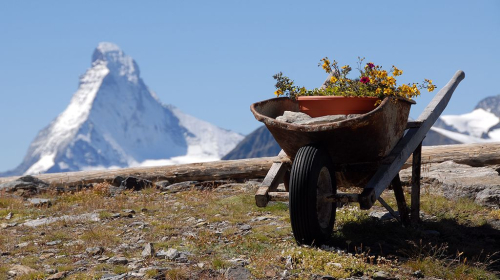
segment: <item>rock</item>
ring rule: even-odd
[[[180,254],[179,253],[177,249],[169,248],[171,249],[168,249],[166,253],[166,257],[171,260],[175,259],[175,258],[179,257]]]
[[[135,214],[136,213],[135,210],[131,209],[123,209],[122,212],[130,214]]]
[[[36,270],[31,268],[27,266],[21,265],[16,264],[11,267],[8,273],[13,276],[18,276],[31,273],[37,272]]]
[[[104,253],[104,248],[102,247],[89,247],[91,248],[87,248],[86,251],[89,255],[93,256],[98,255],[102,255],[100,254]]]
[[[227,262],[233,265],[245,266],[249,264],[249,261],[246,260],[241,258],[234,258],[227,261]]]
[[[55,280],[64,279],[62,278],[66,277],[67,273],[66,271],[62,272],[59,272],[52,275],[45,279],[50,280]]]
[[[477,204],[488,206],[495,208],[499,208],[500,206],[500,186],[496,186],[496,187],[492,186],[481,191],[477,194],[475,200]]]
[[[133,277],[144,279],[146,274],[145,273],[135,272],[130,272],[129,275]]]
[[[122,176],[117,176],[113,179],[112,184],[112,185],[116,187],[120,187],[122,183],[126,178]]]
[[[198,185],[200,185],[200,182],[196,181],[186,181],[184,182],[176,183],[165,187],[161,190],[169,193],[176,193],[181,191],[185,191],[189,190]]]
[[[458,164],[452,161],[448,161],[440,163],[434,164],[428,166],[426,171],[422,173],[422,185],[426,184],[436,187],[438,193],[442,193],[446,198],[454,200],[458,198],[466,197],[471,199],[481,205],[494,208],[500,207],[500,177],[498,172],[494,169],[490,167],[473,167],[463,164]],[[407,182],[411,182],[411,167],[401,171],[400,175],[403,181]]]
[[[327,266],[331,266],[337,269],[342,269],[343,265],[342,267],[342,264],[338,263],[331,262],[327,263]]]
[[[186,263],[188,262],[188,258],[186,253],[184,252],[180,252],[178,257],[175,258],[175,262],[176,261],[180,263]]]
[[[63,242],[60,240],[54,240],[56,241],[47,242],[46,245],[49,246],[54,246],[59,244]]]
[[[387,273],[383,271],[378,271],[373,274],[373,280],[386,280],[395,279],[393,278]]]
[[[249,225],[247,224],[243,224],[245,225],[242,225],[238,228],[243,231],[247,231],[253,228]]]
[[[157,189],[162,190],[160,191],[164,191],[168,190],[166,188],[171,185],[171,184],[172,183],[167,180],[163,181],[160,181],[155,183]]]
[[[251,220],[252,222],[263,221],[274,219],[274,217],[264,216],[261,216],[257,217]]]
[[[369,216],[373,218],[377,219],[381,221],[387,221],[393,219],[395,219],[389,212],[385,211],[373,211],[369,213]],[[398,215],[399,215],[399,212],[397,211],[394,212]]]
[[[124,273],[119,275],[113,274],[106,274],[101,277],[100,280],[118,280],[125,279],[127,275],[127,273]]]
[[[287,269],[291,269],[289,270],[293,269],[293,260],[291,256],[287,256],[286,259],[285,268]]]
[[[0,228],[4,229],[16,226],[18,224],[16,223],[2,223],[1,225],[0,223]]]
[[[417,278],[424,278],[424,274],[419,270],[416,270],[418,271],[415,271],[412,275]]]
[[[107,263],[114,265],[124,265],[128,263],[128,261],[125,257],[116,256],[109,258],[107,261]]]
[[[253,278],[249,270],[241,266],[236,266],[238,267],[234,267],[230,268],[226,271],[224,277],[225,275],[226,279],[235,280],[242,280],[251,279]]]
[[[285,122],[290,123],[295,123],[299,121],[302,121],[307,120],[312,118],[310,116],[306,114],[301,112],[285,111],[283,115],[276,118],[277,121]]]
[[[170,260],[173,260],[179,257],[180,255],[180,254],[177,249],[176,249],[171,248],[166,251],[162,250],[156,253],[156,257],[162,258],[166,258]]]
[[[153,187],[153,183],[151,181],[134,177],[127,177],[126,179],[121,182],[120,187],[122,188],[129,189],[137,191],[141,190],[145,188]]]
[[[63,220],[68,222],[73,221],[88,221],[86,220],[95,221],[100,221],[99,217],[97,213],[86,213],[88,214],[74,215],[67,215],[59,217],[52,217],[40,219],[35,220],[27,221],[21,225],[35,227],[43,225],[51,224],[52,223]]]
[[[323,116],[309,119],[307,120],[303,120],[295,122],[294,121],[295,124],[308,125],[324,124],[328,123],[341,121],[346,119],[346,115],[326,115],[328,116]]]
[[[147,243],[144,247],[143,252],[142,250],[141,256],[145,258],[154,256],[154,248],[152,243]]]
[[[31,243],[29,242],[22,242],[24,243],[20,243],[16,245],[15,244],[15,248],[22,248],[26,247]]]
[[[29,198],[28,201],[31,205],[31,206],[38,207],[46,206],[48,207],[52,205],[52,201],[50,199],[40,198]]]
[[[103,256],[97,259],[97,261],[101,263],[106,261],[110,258],[106,256]]]
[[[8,220],[10,220],[11,219],[13,215],[12,212],[10,212],[6,215],[5,219]]]
[[[0,184],[0,191],[3,190],[7,192],[23,191],[22,193],[25,195],[32,195],[46,190],[49,188],[49,184],[37,178],[30,175],[26,175],[17,179],[13,181]]]

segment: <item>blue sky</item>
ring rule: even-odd
[[[3,134],[0,138],[0,171],[13,168],[20,163],[35,135],[65,109],[78,86],[78,77],[89,68],[92,52],[100,41],[114,42],[138,62],[143,80],[159,97],[162,102],[173,105],[188,113],[224,128],[247,134],[260,126],[248,109],[252,103],[273,97],[274,85],[272,75],[280,71],[289,76],[299,85],[318,87],[326,76],[317,65],[320,59],[326,56],[343,64],[355,65],[358,55],[389,69],[394,64],[405,72],[399,82],[418,82],[425,78],[432,79],[439,89],[460,69],[465,71],[466,77],[453,96],[445,114],[461,114],[471,111],[481,98],[500,94],[497,84],[500,61],[500,1],[249,1],[4,1],[0,2],[0,121]],[[416,118],[434,94],[425,93],[417,99],[411,115]]]

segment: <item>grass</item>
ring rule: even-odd
[[[437,218],[425,221],[416,228],[403,228],[395,221],[381,221],[370,218],[367,211],[362,211],[356,206],[348,206],[338,209],[334,233],[324,248],[316,248],[297,246],[292,235],[287,203],[271,203],[265,208],[256,208],[253,194],[255,190],[250,188],[219,190],[193,190],[170,194],[160,193],[152,188],[137,192],[127,191],[112,197],[108,186],[103,184],[94,189],[56,196],[52,207],[40,208],[25,205],[21,199],[14,197],[0,197],[0,214],[6,215],[11,211],[20,222],[28,217],[74,215],[96,212],[101,221],[62,221],[36,228],[16,227],[4,229],[0,237],[0,252],[10,252],[9,256],[0,258],[0,275],[4,275],[13,263],[21,263],[42,271],[37,274],[26,275],[27,279],[45,276],[42,268],[47,267],[69,272],[68,279],[80,279],[95,278],[107,273],[121,274],[130,271],[127,265],[114,265],[96,262],[98,257],[87,256],[86,248],[99,246],[104,248],[104,256],[122,255],[130,259],[140,259],[144,242],[152,242],[156,251],[173,248],[188,253],[189,264],[179,264],[169,260],[150,257],[141,260],[144,267],[170,267],[161,273],[156,269],[145,270],[146,275],[153,278],[162,275],[167,279],[190,279],[213,275],[222,279],[222,271],[235,266],[230,260],[240,258],[248,262],[245,266],[257,279],[279,277],[286,270],[291,279],[308,279],[316,275],[328,275],[338,278],[363,275],[370,276],[381,270],[393,275],[400,274],[409,279],[414,271],[421,270],[425,276],[447,279],[493,279],[497,277],[491,272],[499,269],[494,262],[498,257],[492,254],[500,250],[500,232],[488,226],[487,220],[500,219],[500,211],[484,208],[467,199],[460,199],[454,202],[428,193],[422,195],[422,211]],[[88,263],[85,273],[76,271],[73,263],[84,258]],[[133,217],[113,217],[113,213],[123,213],[123,209],[134,209]],[[396,209],[392,193],[388,192],[383,198]],[[54,251],[56,257],[41,259],[38,254]],[[29,240],[30,245],[21,249],[13,246]],[[49,247],[46,242],[61,240],[60,244]],[[427,235],[428,230],[438,231],[439,235]],[[126,242],[127,249],[119,249]],[[249,224],[251,229],[241,229]]]

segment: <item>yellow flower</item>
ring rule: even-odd
[[[394,66],[392,67],[394,68],[393,75],[395,76],[399,76],[403,74],[403,72],[404,71],[400,70]]]
[[[331,68],[329,59],[326,57],[321,60],[323,61],[322,68],[328,73],[329,73],[333,70]]]
[[[385,70],[381,70],[383,71],[377,71],[376,76],[377,74],[377,78],[384,79],[386,76],[387,78],[387,71]]]
[[[283,94],[282,90],[280,89],[277,90],[273,93],[278,97]]]
[[[338,79],[334,76],[333,75],[330,79],[330,83],[332,83],[332,84],[338,81]]]
[[[434,91],[435,87],[435,85],[429,84],[427,88],[428,92],[430,92]]]
[[[394,86],[396,83],[396,81],[394,77],[390,76],[388,76],[386,80],[388,85],[390,86]]]
[[[412,90],[414,94],[414,96],[416,96],[420,95],[420,91],[415,83],[414,85],[413,83],[411,90],[412,88]]]
[[[381,88],[377,88],[376,91],[377,96],[378,95],[381,94],[382,91]]]
[[[385,95],[389,95],[393,93],[393,92],[392,88],[385,88],[383,92]]]
[[[340,68],[342,69],[346,69],[350,66],[349,65],[345,65]]]

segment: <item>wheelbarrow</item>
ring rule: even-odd
[[[369,210],[377,200],[404,226],[419,223],[421,151],[422,142],[429,130],[446,107],[455,89],[465,76],[464,71],[457,71],[453,78],[435,96],[419,117],[413,121],[408,120],[409,109],[415,102],[410,100],[385,98],[378,107],[368,113],[346,120],[321,124],[303,125],[287,123],[275,119],[286,111],[299,111],[298,102],[287,98],[276,98],[251,104],[251,110],[256,119],[264,123],[282,149],[259,188],[255,196],[257,206],[264,207],[271,201],[289,201],[289,207],[292,230],[298,244],[319,245],[331,236],[335,220],[336,209],[341,203],[358,202],[361,209]],[[412,174],[411,209],[407,206],[398,172],[413,153]],[[399,215],[382,199],[381,194],[389,185],[393,188],[398,207]],[[361,187],[361,193],[342,193],[336,190],[338,186]],[[283,182],[286,192],[277,192],[277,186]]]

